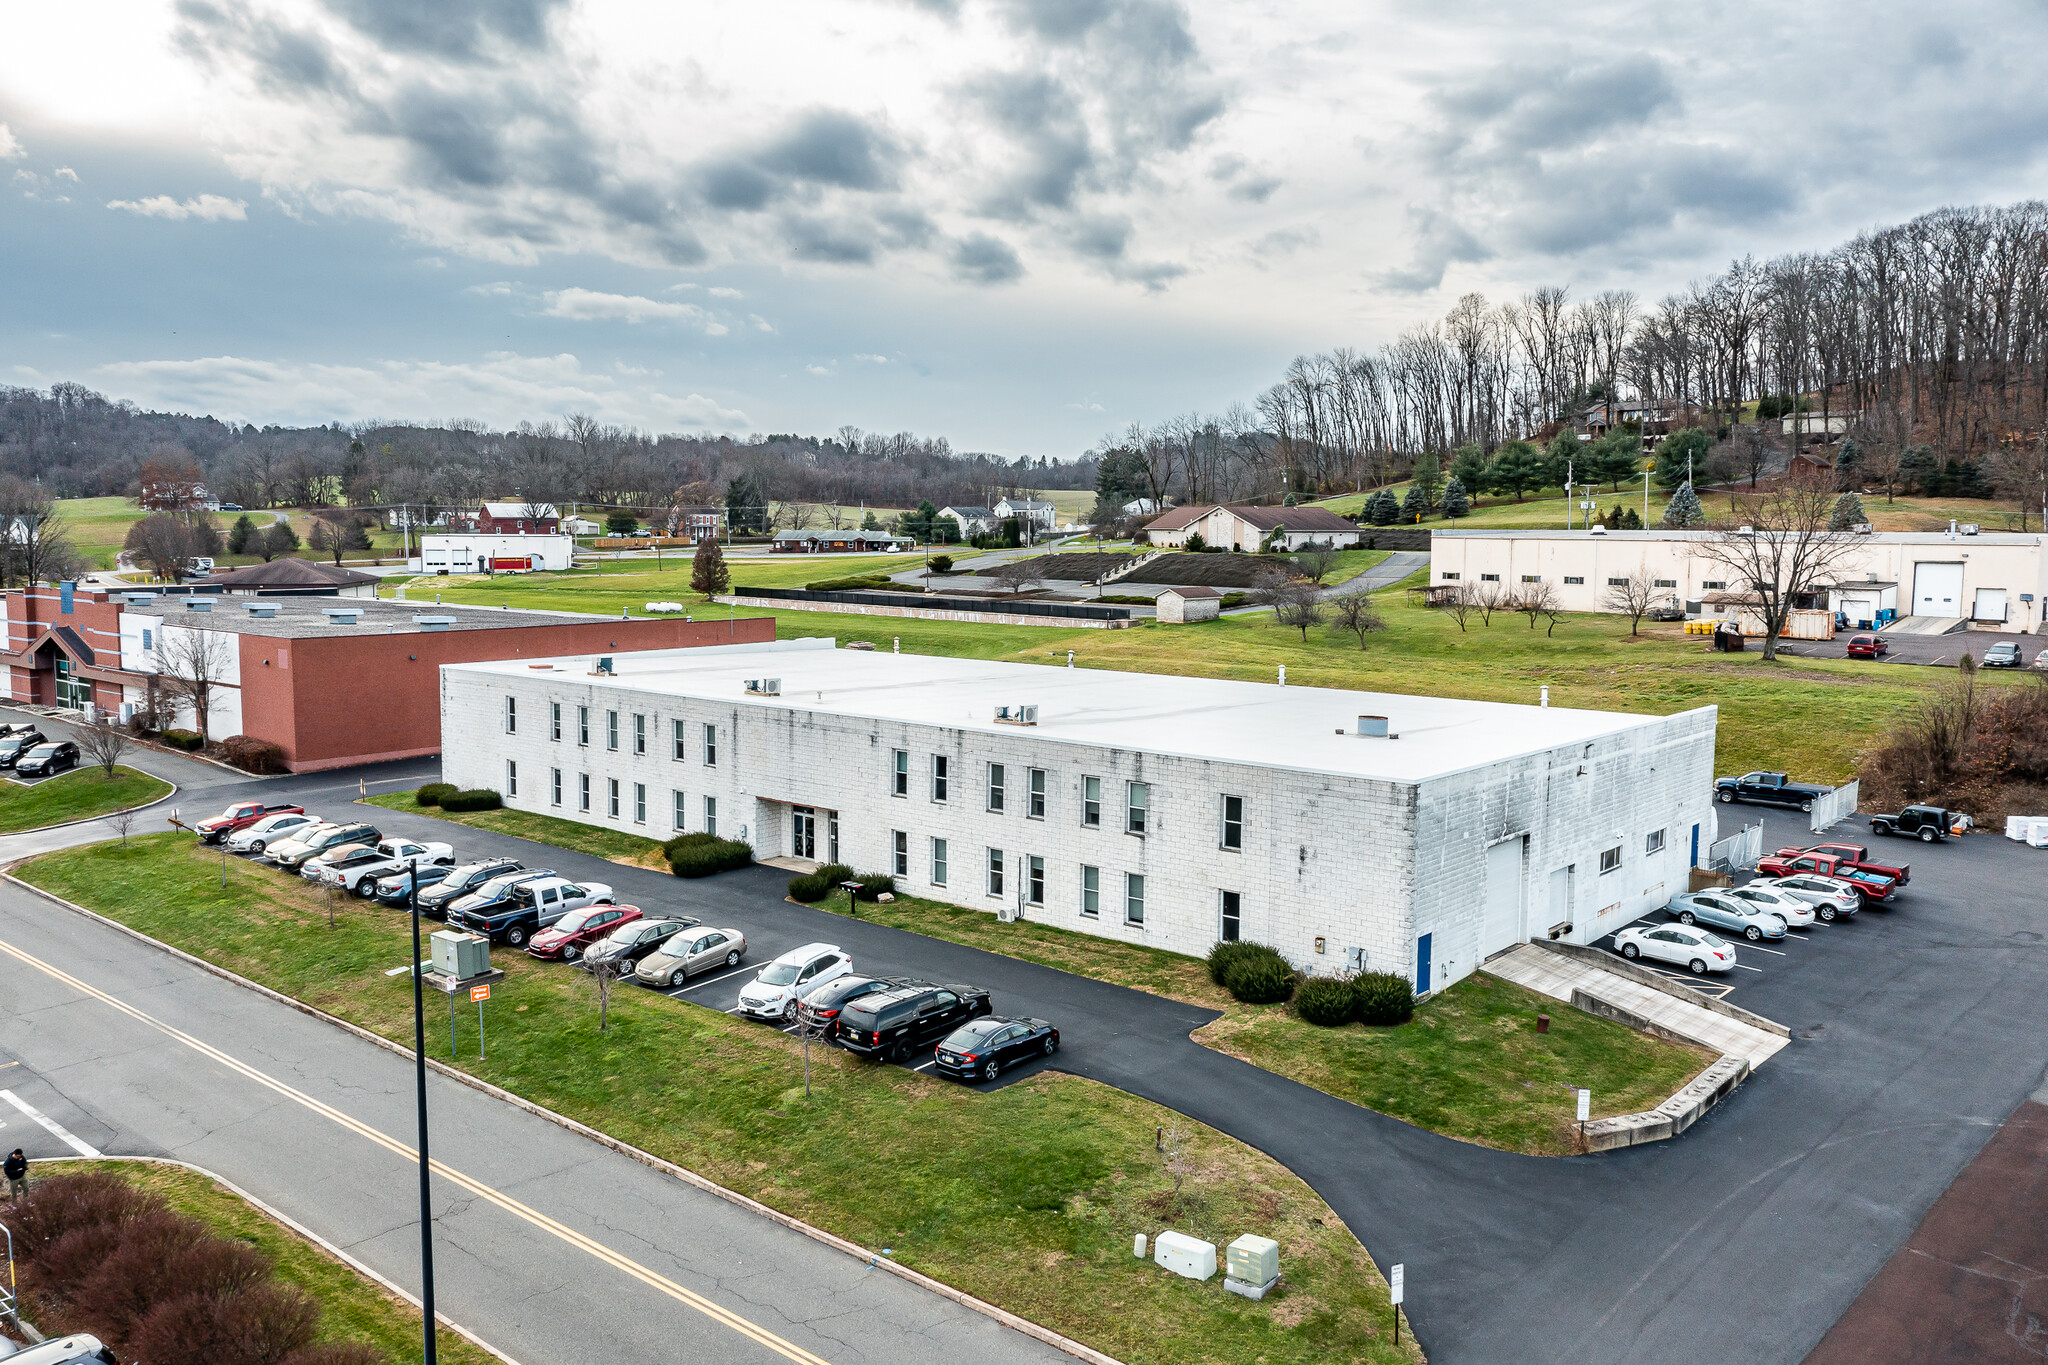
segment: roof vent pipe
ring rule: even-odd
[[[1358,715],[1356,733],[1362,737],[1390,738],[1397,737],[1390,734],[1388,718],[1384,716]]]
[[[1540,687],[1540,697],[1539,706],[1546,708],[1549,706],[1549,689],[1547,684]]]
[[[1286,666],[1282,664],[1278,666],[1278,685],[1282,687],[1286,686]]]

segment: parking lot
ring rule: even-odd
[[[2039,655],[2048,648],[2048,639],[2031,635],[1972,630],[1937,636],[1881,634],[1889,650],[1882,658],[1856,661],[1874,667],[1889,665],[1912,665],[1954,667],[1965,653],[1981,663],[1986,648],[2001,641],[2018,642],[2026,667],[2031,668]],[[1855,636],[1874,632],[1852,630],[1838,633],[1832,641],[1785,640],[1780,643],[1779,652],[1802,657],[1830,659],[1847,659],[1847,642]]]

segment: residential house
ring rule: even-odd
[[[943,518],[950,518],[958,524],[963,537],[992,534],[999,526],[999,519],[992,509],[985,507],[959,507],[950,506],[939,509],[937,516]]]
[[[1276,507],[1190,505],[1172,509],[1145,525],[1141,532],[1152,545],[1180,549],[1197,533],[1206,547],[1257,552],[1271,539],[1278,548],[1293,551],[1312,544],[1327,544],[1334,548],[1354,548],[1364,534],[1357,525],[1323,508],[1306,506]]]
[[[772,537],[771,552],[800,553],[883,551],[912,548],[916,544],[913,539],[878,530],[846,529],[807,529],[779,531]]]
[[[559,533],[561,518],[553,504],[518,501],[486,501],[474,512],[458,514],[464,529],[480,534],[497,535],[553,535]]]
[[[1052,503],[1028,498],[1017,498],[998,501],[992,510],[998,521],[1016,517],[1025,532],[1055,530],[1058,512]]]

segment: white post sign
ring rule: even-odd
[[[1582,1088],[1577,1090],[1577,1118],[1580,1123],[1584,1123],[1589,1119],[1590,1105],[1590,1090]]]
[[[1405,1268],[1404,1264],[1398,1263],[1391,1267],[1390,1276],[1390,1300],[1393,1305],[1398,1306],[1402,1304],[1404,1299],[1404,1276]]]

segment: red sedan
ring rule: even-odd
[[[1858,634],[1851,637],[1846,646],[1847,658],[1878,658],[1888,653],[1888,642],[1878,636],[1870,634]]]
[[[642,918],[642,910],[632,906],[600,904],[571,912],[546,929],[534,934],[525,950],[530,955],[545,960],[575,961],[588,946],[626,924]]]

